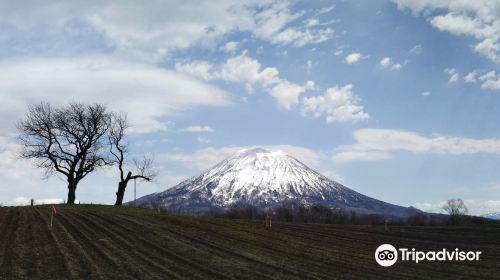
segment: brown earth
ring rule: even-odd
[[[50,206],[26,207],[0,207],[0,279],[350,279],[354,278],[365,279],[446,279],[500,279],[500,225],[412,227],[406,226],[390,226],[387,232],[379,226],[326,225],[274,223],[272,229],[265,228],[263,221],[245,221],[181,217],[140,209],[121,207],[80,205],[70,206],[60,205],[53,229],[49,229],[50,215]],[[425,251],[429,250],[454,249],[482,251],[481,260],[477,262],[399,262],[388,268],[380,267],[374,260],[374,250],[382,243],[389,243],[397,247],[414,248]]]

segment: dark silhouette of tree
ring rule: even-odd
[[[455,223],[459,222],[461,218],[462,217],[468,213],[468,209],[462,199],[458,198],[459,199],[449,199],[442,207],[443,210],[449,214],[450,218],[450,222]]]
[[[106,106],[99,104],[72,103],[68,105],[55,108],[47,103],[41,103],[29,107],[26,117],[17,124],[20,134],[22,149],[20,156],[27,159],[35,159],[37,167],[45,169],[47,177],[56,172],[66,177],[68,185],[68,193],[67,204],[73,204],[75,200],[75,193],[78,183],[89,174],[102,166],[111,164],[108,158],[106,135],[109,129],[111,115],[107,110]]]
[[[129,126],[125,114],[112,114],[109,138],[110,150],[110,154],[112,155],[114,163],[117,165],[120,173],[120,180],[118,184],[118,190],[116,193],[116,200],[115,205],[122,205],[124,195],[127,185],[130,180],[138,179],[146,181],[152,181],[156,176],[153,166],[153,159],[146,157],[140,160],[134,159],[133,163],[136,169],[134,174],[130,171],[128,171],[126,176],[124,170],[126,163],[126,157],[129,151],[127,142],[126,141],[126,130]]]

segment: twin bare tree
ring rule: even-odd
[[[118,190],[116,193],[117,198],[115,204],[116,205],[121,205],[128,182],[131,180],[139,179],[147,181],[151,181],[156,175],[153,165],[153,159],[144,156],[141,160],[133,159],[136,174],[134,174],[129,170],[125,176],[126,155],[128,154],[128,149],[129,145],[126,141],[126,130],[128,127],[127,119],[125,114],[114,114],[111,118],[111,124],[109,131],[109,145],[110,149],[109,151],[113,158],[113,162],[117,165],[120,173],[120,180],[118,186]]]
[[[79,182],[95,170],[107,166],[116,165],[120,173],[120,177],[115,205],[121,205],[127,184],[131,179],[141,179],[150,182],[156,175],[153,168],[153,161],[146,157],[141,160],[133,160],[135,167],[134,173],[129,170],[125,176],[128,159],[128,145],[126,141],[126,130],[128,126],[126,115],[111,112],[103,104],[94,104],[72,103],[66,106],[54,107],[47,103],[41,103],[29,107],[26,117],[17,124],[20,134],[20,138],[22,145],[21,157],[35,160],[37,166],[45,170],[47,175],[58,173],[66,178],[68,186],[68,192],[67,203],[72,205],[75,201],[75,194]]]

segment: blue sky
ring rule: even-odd
[[[473,214],[500,211],[500,76],[497,72],[500,59],[500,1],[427,1],[423,0],[367,1],[261,1],[199,1],[154,1],[146,5],[131,1],[116,3],[108,1],[53,1],[46,3],[31,1],[0,1],[0,169],[4,175],[0,187],[0,203],[14,204],[28,198],[63,198],[67,195],[64,181],[56,176],[43,181],[41,172],[15,157],[19,148],[14,123],[26,113],[27,104],[40,101],[62,104],[73,101],[103,102],[112,109],[127,112],[133,125],[130,131],[133,155],[154,154],[160,174],[155,184],[139,183],[139,195],[166,189],[246,147],[257,146],[284,150],[326,175],[362,193],[392,203],[436,211],[445,199],[459,197],[465,200]],[[79,185],[77,196],[82,202],[113,203],[117,174],[111,169],[100,171]],[[132,198],[132,189],[128,189],[125,200]]]

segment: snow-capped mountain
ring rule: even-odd
[[[239,152],[234,156],[224,160],[212,168],[197,176],[184,181],[174,187],[162,192],[156,193],[139,198],[134,204],[150,207],[160,206],[172,211],[193,213],[207,211],[214,208],[226,208],[233,204],[251,204],[262,208],[277,206],[285,202],[308,205],[319,204],[331,207],[347,208],[366,213],[372,213],[403,217],[412,215],[421,211],[411,207],[407,208],[383,202],[358,193],[330,179],[311,169],[296,159],[282,152],[270,152],[261,148],[254,148]]]
[[[495,212],[497,213],[492,213],[481,215],[481,217],[482,217],[495,220],[500,220],[500,212]]]

